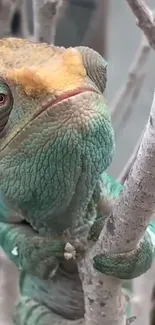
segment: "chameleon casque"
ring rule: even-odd
[[[35,43],[20,39],[9,38],[0,40],[0,244],[8,256],[17,266],[20,271],[20,288],[21,296],[15,307],[13,318],[14,325],[22,325],[79,324],[83,322],[84,310],[83,292],[76,265],[76,259],[65,259],[66,243],[72,243],[76,250],[77,257],[83,253],[83,249],[89,240],[96,240],[104,224],[106,216],[101,216],[98,208],[99,198],[116,199],[123,187],[104,172],[111,162],[114,150],[114,135],[109,110],[103,95],[106,84],[106,63],[100,55],[91,49],[85,47],[69,48],[58,47]],[[150,224],[140,244],[132,254],[108,257],[102,254],[93,258],[94,267],[100,272],[125,279],[129,279],[140,275],[148,270],[151,264],[154,250],[150,235],[154,226]]]

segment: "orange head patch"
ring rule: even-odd
[[[81,87],[83,83],[86,72],[82,60],[80,53],[76,49],[70,48],[57,53],[53,56],[46,60],[45,56],[44,61],[37,65],[37,52],[36,55],[36,63],[18,68],[14,68],[7,71],[7,77],[12,80],[12,82],[22,87],[24,92],[29,96],[34,96],[42,92],[54,92],[58,95],[64,91],[68,91],[75,88]]]

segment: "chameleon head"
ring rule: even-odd
[[[103,171],[108,167],[112,159],[114,144],[114,136],[109,113],[103,95],[106,82],[106,63],[102,57],[94,51],[85,47],[73,48],[66,49],[45,44],[34,43],[21,39],[9,38],[0,40],[0,191],[10,200],[18,205],[24,212],[26,216],[45,213],[50,211],[50,215],[56,215],[68,207],[76,191],[80,191],[79,184],[84,187],[83,200],[89,201],[96,182]]]

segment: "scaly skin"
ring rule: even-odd
[[[95,52],[86,48],[68,49],[53,47],[43,44],[32,43],[24,40],[7,39],[0,41],[0,74],[3,79],[0,84],[0,93],[6,95],[6,102],[1,104],[6,116],[2,117],[0,149],[0,194],[1,198],[0,215],[0,222],[20,222],[24,219],[36,231],[40,248],[37,247],[37,255],[43,257],[43,246],[46,258],[46,248],[49,255],[49,240],[55,240],[60,236],[64,245],[63,234],[67,228],[73,237],[86,240],[91,225],[96,217],[96,211],[90,203],[97,180],[110,163],[112,158],[114,145],[114,135],[108,110],[103,95],[104,86],[106,79],[105,71],[106,67],[105,61]],[[23,242],[18,240],[18,250],[22,252],[22,256],[32,259],[33,236],[31,234],[26,245],[20,249]],[[51,271],[51,260],[48,264],[44,263],[46,277]],[[30,262],[30,273],[32,269],[37,275],[42,277],[33,266],[35,264]]]
[[[14,317],[14,325],[31,325],[68,324],[81,324],[84,313],[83,293],[76,266],[76,260],[65,260],[66,245],[68,241],[75,246],[77,255],[82,253],[88,238],[94,234],[97,238],[96,225],[93,232],[91,227],[97,219],[99,198],[108,186],[108,181],[103,190],[100,186],[101,176],[111,162],[114,149],[114,134],[108,109],[103,96],[106,80],[106,63],[97,53],[90,49],[81,47],[67,49],[30,42],[19,39],[5,39],[0,41],[0,169],[0,244],[12,261],[16,264],[20,271],[20,281],[21,299],[17,302]],[[123,261],[114,258],[109,262],[109,256],[100,256],[94,258],[94,266],[101,272],[118,275],[118,269],[123,267],[124,273],[130,278],[136,269],[136,275],[141,273],[140,266],[144,273],[148,268],[152,259],[152,245],[148,239],[141,249],[131,253],[128,265],[125,260],[129,257],[123,256]],[[134,266],[129,271],[128,266],[133,259],[137,259]],[[147,246],[149,254],[149,258],[145,255]],[[118,265],[114,273],[114,261]],[[103,262],[107,265],[103,269]]]

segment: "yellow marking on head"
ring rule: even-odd
[[[55,55],[49,60],[45,60],[44,64],[39,65],[35,64],[30,66],[19,68],[13,69],[7,73],[8,78],[12,79],[12,81],[16,84],[21,86],[27,95],[34,96],[42,92],[51,92],[60,93],[64,90],[70,90],[81,86],[86,75],[86,72],[82,60],[80,53],[75,49],[70,48],[65,50],[60,54]]]
[[[24,68],[16,69],[12,70],[7,73],[7,77],[11,79],[16,83],[14,84],[20,85],[28,96],[30,96],[37,95],[38,93],[46,91],[47,87],[43,82],[39,76],[38,76],[36,71],[32,68],[22,67]]]

